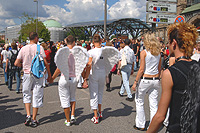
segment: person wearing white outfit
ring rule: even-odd
[[[120,75],[120,69],[121,71],[123,83],[120,90],[119,95],[122,96],[126,89],[127,95],[127,96],[126,100],[131,101],[133,101],[132,94],[130,90],[129,83],[129,79],[130,75],[132,75],[134,71],[133,68],[134,70],[134,64],[135,58],[134,51],[129,47],[130,41],[129,39],[125,39],[125,44],[120,44],[120,46],[122,49],[120,50],[121,58],[123,54],[127,57],[126,58],[127,65],[126,65],[122,67],[121,66],[121,61],[123,59],[120,59],[118,67],[118,75]],[[121,67],[121,69],[119,68]]]
[[[93,43],[95,47],[95,48],[88,51],[89,56],[89,60],[88,65],[86,72],[86,74],[87,76],[89,71],[92,67],[92,74],[89,75],[89,79],[90,83],[89,87],[90,95],[90,104],[91,108],[94,112],[94,117],[90,120],[96,124],[98,124],[99,120],[99,117],[101,118],[102,117],[101,108],[102,102],[103,92],[105,81],[106,76],[105,69],[105,65],[104,58],[101,53],[102,53],[101,42],[100,36],[97,33],[93,38]],[[99,112],[99,116],[98,115]],[[98,58],[100,59],[97,59]]]
[[[134,129],[144,131],[145,129],[145,123],[146,123],[144,107],[144,98],[146,94],[149,94],[150,117],[150,121],[151,121],[157,110],[158,106],[158,90],[160,87],[160,81],[159,79],[161,67],[160,48],[160,44],[158,40],[156,38],[154,34],[146,34],[144,40],[144,45],[146,49],[141,52],[141,60],[140,67],[133,85],[132,88],[134,91],[136,90],[135,100],[136,106],[136,120],[135,118],[136,125],[134,125]],[[137,91],[136,88],[136,86],[137,87]]]
[[[77,84],[77,82],[75,72],[75,61],[74,56],[71,52],[68,57],[69,79],[66,79],[66,78],[63,73],[61,75],[58,86],[58,90],[61,104],[61,106],[64,110],[65,115],[66,119],[65,124],[67,125],[65,126],[70,126],[70,125],[75,123],[76,122],[75,115],[75,106],[76,102],[75,95]],[[75,44],[75,40],[73,36],[71,35],[69,35],[65,40],[67,44],[67,46],[71,51]],[[58,68],[57,68],[52,77],[52,81],[53,80],[61,73],[61,70]],[[71,120],[70,117],[70,106],[71,108]]]

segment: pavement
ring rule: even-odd
[[[39,133],[132,133],[141,133],[145,131],[136,131],[132,126],[135,125],[135,120],[136,110],[134,101],[130,102],[125,100],[126,97],[119,97],[118,93],[120,89],[121,77],[117,75],[112,75],[112,81],[111,85],[112,91],[110,92],[106,92],[106,87],[104,88],[104,92],[102,105],[103,119],[99,124],[93,124],[90,119],[92,118],[93,114],[89,104],[89,89],[77,89],[76,94],[76,110],[75,112],[77,121],[76,124],[69,127],[65,126],[64,122],[65,120],[65,116],[63,110],[60,106],[58,91],[58,83],[59,77],[55,79],[54,83],[44,89],[44,106],[39,109],[37,118],[40,124],[37,128],[26,127],[24,124],[26,114],[22,100],[22,93],[18,94],[17,95],[15,91],[16,83],[14,80],[13,89],[11,92],[6,86],[4,81],[3,70],[4,69],[0,68],[0,133],[30,133],[34,132]],[[145,100],[145,105],[144,105],[146,116],[146,127],[148,127],[149,121],[149,111],[148,98],[146,95]],[[132,85],[134,80],[136,76],[135,72],[130,78],[130,85]],[[166,130],[165,126],[160,128],[159,133],[164,133]],[[132,91],[133,97],[135,93]]]

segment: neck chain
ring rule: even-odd
[[[189,59],[189,58],[185,56],[181,56],[179,57],[174,61],[177,62],[181,59]]]

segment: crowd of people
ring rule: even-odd
[[[139,39],[126,39],[114,38],[110,40],[107,38],[101,39],[99,35],[95,34],[92,41],[76,40],[73,36],[69,35],[64,41],[55,43],[51,41],[41,43],[41,48],[40,55],[43,57],[47,72],[44,74],[44,78],[38,79],[33,78],[30,74],[31,63],[37,51],[38,37],[37,33],[31,32],[29,36],[30,43],[24,46],[14,42],[11,45],[11,49],[8,44],[2,45],[1,57],[1,61],[4,72],[5,84],[8,85],[8,89],[11,90],[13,77],[16,77],[17,84],[16,93],[19,94],[20,90],[21,78],[23,79],[23,85],[22,89],[23,97],[27,114],[25,124],[27,126],[31,126],[35,127],[39,124],[36,119],[36,115],[39,107],[43,106],[43,88],[48,86],[55,78],[61,74],[58,87],[61,105],[64,110],[66,118],[65,123],[67,127],[76,122],[75,113],[75,106],[76,102],[75,97],[76,88],[84,89],[89,88],[90,96],[90,102],[91,108],[94,112],[94,116],[91,120],[94,124],[98,124],[100,119],[104,116],[101,108],[102,104],[102,99],[104,86],[106,85],[108,92],[112,91],[111,83],[113,74],[121,75],[121,87],[118,93],[119,97],[123,97],[126,90],[127,95],[126,101],[134,101],[131,91],[131,89],[135,92],[136,116],[134,129],[142,131],[153,132],[157,132],[163,122],[167,122],[167,132],[185,132],[182,130],[188,130],[200,132],[198,125],[200,121],[200,117],[199,113],[193,113],[192,118],[197,118],[196,123],[196,127],[189,125],[187,129],[182,127],[181,120],[182,97],[181,93],[188,90],[185,88],[187,81],[182,73],[188,76],[191,66],[199,62],[200,54],[200,42],[197,42],[198,33],[193,25],[184,22],[170,25],[168,29],[168,38],[169,42],[165,44],[160,37],[156,37],[155,34],[149,33],[143,36]],[[89,60],[79,79],[76,80],[75,67],[75,58],[73,54],[69,54],[68,60],[69,68],[69,79],[66,79],[61,70],[56,65],[54,58],[59,50],[65,47],[69,47],[69,51],[73,49],[74,46],[79,46],[83,48],[87,51]],[[108,47],[114,47],[118,52],[119,57],[117,62],[110,71],[109,73],[105,73],[105,58],[102,54],[103,49]],[[150,115],[150,125],[147,130],[145,126],[146,121],[145,117],[144,98],[147,93],[149,97]],[[129,78],[134,72],[138,72],[135,79],[131,88],[129,84]],[[192,111],[199,112],[200,110],[200,105],[198,99],[195,104],[196,108]],[[33,113],[32,118],[30,113],[31,103],[31,97],[33,97]],[[160,85],[161,84],[162,91],[160,102],[158,100]],[[20,76],[23,71],[23,77]],[[33,90],[33,94],[31,94],[31,90]],[[70,114],[70,108],[71,110],[71,117]]]

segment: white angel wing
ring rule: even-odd
[[[118,50],[114,47],[110,46],[107,46],[103,48],[102,53],[102,54],[104,58],[106,71],[106,73],[107,75],[110,71],[119,60],[119,56],[120,54]]]
[[[58,68],[61,72],[62,74],[63,72],[63,75],[67,78],[65,79],[69,79],[69,70],[68,61],[68,57],[70,53],[69,49],[68,47],[64,47],[64,48],[59,49],[56,54],[55,57],[55,63]]]
[[[81,75],[81,74],[86,66],[87,62],[88,64],[89,57],[88,53],[86,49],[79,46],[74,46],[72,50],[71,51],[74,56],[75,62],[75,69],[76,79],[79,80],[79,79]]]

